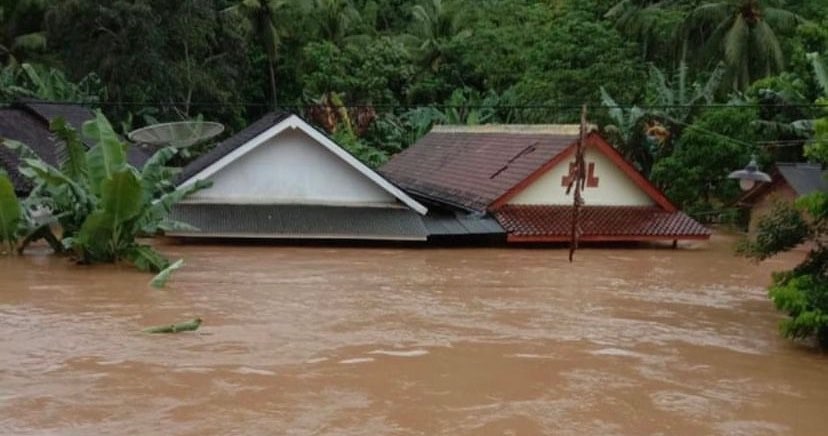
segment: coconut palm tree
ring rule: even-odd
[[[444,60],[447,50],[447,44],[455,38],[469,37],[470,31],[462,29],[459,15],[445,6],[442,0],[425,0],[412,7],[413,24],[411,34],[406,36],[407,41],[415,46],[415,51],[419,56],[422,64],[433,71],[437,71]]]
[[[617,29],[624,34],[632,37],[640,43],[643,56],[647,59],[654,59],[659,57],[660,52],[666,51],[672,51],[675,24],[681,21],[684,12],[682,7],[676,4],[682,2],[675,0],[621,0],[605,13],[604,18],[612,21]]]
[[[720,0],[702,4],[696,8],[687,16],[682,25],[683,52],[688,53],[696,44],[700,44],[697,58],[704,63],[723,61],[728,69],[728,79],[734,89],[743,90],[755,80],[781,72],[784,67],[784,56],[777,34],[791,30],[804,20],[796,14],[778,7],[779,0]]]
[[[280,18],[291,3],[287,0],[240,0],[236,4],[224,10],[227,12],[236,13],[244,17],[250,26],[252,34],[260,43],[268,59],[269,77],[273,110],[277,107],[277,90],[276,67],[282,40],[283,28],[281,24],[285,21]]]
[[[319,32],[323,38],[338,45],[344,41],[354,29],[360,25],[360,13],[354,6],[350,0],[315,0],[314,5],[314,14],[319,27]]]

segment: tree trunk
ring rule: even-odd
[[[276,111],[277,107],[277,99],[276,78],[275,67],[274,65],[275,61],[270,58],[269,62],[269,70],[271,90],[272,105],[271,109]]]

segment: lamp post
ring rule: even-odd
[[[749,191],[759,182],[771,182],[771,178],[768,174],[761,171],[759,169],[755,156],[751,156],[751,160],[744,169],[731,172],[728,176],[729,179],[738,179],[740,187],[743,191]]]

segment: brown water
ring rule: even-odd
[[[770,270],[788,268],[804,254],[793,253],[757,266],[731,256],[732,238],[717,236],[712,242],[687,249],[589,249],[578,252],[575,265],[567,264],[565,249],[445,249],[163,246],[163,252],[188,261],[163,292],[147,287],[149,276],[125,267],[80,267],[58,258],[37,254],[0,261],[0,434],[448,434],[825,434],[828,422],[828,357],[777,337],[778,316],[765,296]],[[165,336],[141,334],[140,328],[197,317],[205,319],[200,332]]]

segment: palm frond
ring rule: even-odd
[[[776,29],[783,32],[785,31],[792,30],[806,21],[804,18],[797,14],[786,10],[772,7],[766,7],[763,11],[763,21],[768,23]]]
[[[45,32],[33,32],[15,37],[12,48],[32,51],[45,49],[47,42]]]
[[[744,18],[740,15],[736,15],[732,25],[725,35],[722,43],[724,51],[724,55],[726,63],[733,67],[738,66],[745,62],[747,55],[747,46],[750,35],[750,29]]]
[[[756,44],[756,49],[763,54],[765,67],[766,71],[765,75],[770,75],[776,72],[781,71],[784,67],[784,55],[779,41],[774,31],[766,21],[761,21],[755,27],[752,33]]]
[[[826,96],[828,96],[828,70],[825,64],[817,53],[810,53],[806,56],[810,61],[816,77],[817,81],[823,90]]]

